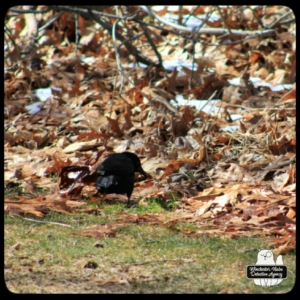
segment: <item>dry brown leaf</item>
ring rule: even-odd
[[[64,213],[69,215],[70,207],[66,203],[67,199],[63,199],[58,196],[50,195],[45,195],[40,197],[31,199],[19,199],[23,201],[16,201],[8,199],[5,199],[5,211],[11,214],[32,214],[38,217],[43,217],[50,209]]]
[[[96,224],[98,225],[93,225],[80,230],[80,231],[75,232],[71,233],[76,236],[85,236],[97,238],[97,239],[105,237],[112,237],[116,234],[114,229],[109,225],[108,224],[100,225]]]
[[[90,171],[72,190],[73,194],[64,196],[78,197],[83,192],[91,201],[95,201],[93,186],[95,171],[101,161],[103,151],[112,152],[131,151],[145,157],[143,164],[153,177],[161,175],[157,183],[152,179],[137,183],[133,196],[139,200],[143,197],[159,197],[167,201],[175,193],[179,198],[183,195],[178,216],[187,212],[194,216],[181,219],[199,226],[206,224],[214,227],[200,228],[198,235],[216,235],[228,237],[271,235],[285,237],[277,243],[277,248],[287,243],[282,227],[288,234],[293,228],[296,217],[296,130],[296,58],[295,21],[275,22],[287,13],[288,8],[256,6],[254,10],[240,9],[241,18],[235,16],[236,7],[226,7],[220,8],[227,17],[226,21],[239,40],[243,40],[245,34],[258,32],[260,36],[243,43],[232,43],[231,36],[212,33],[200,36],[206,47],[195,44],[172,32],[147,29],[163,61],[174,61],[174,69],[165,69],[150,63],[156,56],[150,43],[133,19],[128,24],[129,43],[149,62],[146,69],[129,66],[128,62],[142,62],[137,54],[123,45],[119,49],[122,66],[126,76],[116,76],[119,64],[112,39],[87,18],[78,17],[78,25],[81,37],[77,48],[73,42],[75,29],[73,13],[63,13],[56,21],[57,30],[47,29],[39,32],[39,50],[33,57],[21,58],[22,49],[18,45],[26,45],[29,35],[29,29],[22,14],[8,14],[6,18],[4,71],[5,173],[5,187],[9,189],[17,184],[35,200],[35,187],[47,187],[52,195],[56,195],[57,183],[51,181],[55,172],[59,172],[61,180],[63,169],[70,165],[80,167],[82,173]],[[172,107],[170,100],[174,100],[178,94],[188,99],[206,100],[222,96],[223,101],[217,108],[209,103],[200,110],[187,106]],[[46,101],[39,103],[41,110],[31,115],[27,110],[28,100],[37,102],[36,90],[49,86],[53,95]],[[45,207],[26,203],[29,213],[43,216],[49,208],[67,212],[72,205],[68,202],[56,205],[50,201]],[[190,171],[195,178],[184,178],[177,182],[169,183],[166,178],[176,172],[185,164],[192,164]],[[27,213],[20,203],[29,200],[21,197],[19,203],[4,206],[11,213]],[[223,20],[209,21],[200,16],[206,23],[208,31],[213,29],[222,30],[224,26]],[[135,222],[156,222],[148,216],[131,218],[127,217],[123,224]],[[261,25],[264,21],[271,28],[276,23],[276,34],[265,36]],[[186,64],[194,51],[197,55],[194,72]],[[194,11],[183,6],[183,13],[204,14],[204,9],[201,5]],[[238,130],[229,133],[220,130],[238,125]],[[123,26],[120,22],[116,29],[121,36],[125,33]],[[186,235],[196,235],[196,230],[181,230]],[[73,181],[63,181],[63,186],[71,189]],[[122,97],[117,96],[116,92],[122,84]],[[253,84],[250,77],[259,77],[260,81]],[[239,84],[233,84],[229,79],[241,80]],[[158,14],[164,15],[170,10],[166,8]],[[235,113],[240,120],[231,122]],[[178,58],[183,61],[183,68],[179,67]],[[44,24],[43,19],[38,25],[39,30]],[[244,27],[243,33],[233,31]],[[140,39],[130,39],[135,35],[140,35]],[[234,181],[242,182],[236,186]]]
[[[111,130],[119,137],[123,135],[123,133],[120,128],[119,126],[119,122],[118,121],[119,117],[118,116],[116,120],[115,120],[108,117],[106,117],[109,122],[110,126],[111,126]]]

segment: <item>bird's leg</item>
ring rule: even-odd
[[[102,204],[104,199],[105,199],[106,194],[105,192],[101,198],[100,196],[100,207]]]
[[[130,198],[128,198],[127,207],[130,207],[128,208],[133,207],[137,207],[137,204],[133,201],[130,200]]]

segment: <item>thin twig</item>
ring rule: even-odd
[[[75,14],[75,53],[78,58],[78,52],[79,36],[79,29],[78,14]]]
[[[119,53],[116,41],[116,30],[117,24],[120,20],[121,19],[117,19],[114,23],[112,27],[112,37],[115,51],[116,55],[116,59],[119,72],[119,73],[121,77],[121,84],[119,92],[120,94],[123,89],[124,83],[124,72],[122,66],[120,57],[120,53]],[[116,78],[115,85],[117,80],[117,76],[116,74]],[[115,87],[114,90],[115,92]],[[113,96],[114,98],[114,95]]]
[[[155,64],[151,61],[144,57],[140,55],[138,50],[132,44],[125,40],[125,39],[122,35],[117,32],[115,32],[116,36],[116,38],[122,42],[124,42],[124,44],[128,51],[134,55],[137,61],[143,63],[147,65]],[[112,26],[108,23],[98,17],[92,10],[88,10],[87,16],[92,17],[92,19],[93,19],[103,27],[109,31],[111,34],[112,30]],[[86,15],[86,13],[83,14]]]
[[[189,86],[189,90],[193,89],[192,88],[192,81],[194,72],[195,56],[195,42],[193,39],[192,44],[192,67],[190,75]]]
[[[94,15],[99,16],[108,17],[117,19],[126,20],[130,19],[130,17],[122,17],[88,9],[77,8],[69,6],[54,5],[49,7],[49,9],[41,11],[30,11],[28,12],[21,10],[11,8],[10,10],[21,13],[40,13],[49,11],[50,9],[66,11],[80,14],[85,17],[89,17],[92,15],[88,12],[92,11],[93,15],[93,19],[95,19]],[[137,19],[133,19],[135,22],[149,26],[172,33],[176,34],[185,38],[189,40],[194,40],[194,38],[189,37],[182,33],[175,31],[178,30],[185,32],[192,32],[192,28],[177,25],[171,22],[166,21],[162,18],[157,18],[157,15],[150,10],[149,12],[147,8],[139,6],[145,11],[161,22],[170,26],[175,29],[175,30],[172,30],[156,25],[145,22]],[[236,44],[252,39],[259,37],[268,37],[276,35],[276,31],[272,29],[267,30],[258,30],[254,31],[248,30],[231,30],[232,34],[236,36],[241,37],[242,39],[226,43],[226,45]],[[219,28],[202,28],[199,34],[223,35],[228,34],[228,30]],[[124,37],[119,38],[119,36],[117,33],[117,39],[124,43],[130,53],[134,53],[131,50],[133,46],[129,44]],[[106,24],[102,19],[99,23],[99,17],[96,21],[111,33],[111,26]],[[153,64],[146,59],[137,55],[137,61],[148,65]],[[217,44],[207,43],[196,41],[206,46],[214,46],[218,47],[223,45],[221,44]]]
[[[56,20],[62,16],[64,12],[61,12],[59,13],[52,19],[44,25],[38,29],[38,32],[40,32],[44,30],[53,24]],[[39,36],[38,39],[40,38]]]
[[[273,28],[285,18],[294,12],[291,10],[289,12],[280,17],[280,18],[276,20],[267,27],[269,28]]]
[[[148,32],[148,30],[146,26],[142,24],[140,24],[143,30],[144,34],[146,37],[149,43],[156,55],[158,59],[160,67],[161,66],[163,65],[162,58],[150,36]]]
[[[54,222],[41,221],[29,218],[22,218],[25,220],[32,221],[30,222],[44,223],[54,225],[58,225],[66,227],[73,227],[70,225],[62,223]]]
[[[138,23],[147,25],[148,26],[180,36],[184,38],[192,41],[194,40],[199,43],[205,46],[212,46],[219,47],[224,45],[224,44],[207,43],[205,42],[199,41],[199,39],[195,39],[194,37],[187,36],[186,34],[173,30],[162,27],[163,26],[156,25],[149,23],[137,19],[133,20]],[[264,35],[261,35],[261,31],[247,31],[249,32],[248,37],[243,38],[239,40],[236,40],[231,42],[227,41],[226,45],[235,45],[248,40],[254,39],[258,37],[264,37]],[[222,35],[226,34],[229,32],[223,30],[223,28],[220,32],[219,30],[215,31],[216,28],[204,28],[199,33],[199,34],[203,34]],[[274,30],[271,35],[271,32],[270,35],[273,36],[276,34]],[[214,30],[210,32],[210,29]]]
[[[250,35],[252,35],[251,39],[253,36],[266,37],[273,36],[277,33],[276,32],[275,30],[253,31],[237,30],[231,30],[232,35],[244,37]],[[145,6],[141,6],[141,8],[154,18],[161,22],[178,30],[180,30],[186,32],[192,32],[193,30],[192,28],[181,26],[166,20],[160,17],[153,12],[149,7]],[[227,29],[215,28],[202,28],[199,32],[199,34],[223,35],[228,34],[228,30]]]
[[[14,47],[16,47],[16,43],[13,37],[13,33],[12,35],[10,28],[5,24],[4,23],[5,31],[5,32],[8,36],[12,43]]]
[[[225,27],[226,27],[229,32],[229,34],[232,36],[233,35],[231,31],[231,29],[228,25],[223,15],[219,6],[217,6],[218,11],[221,18]]]
[[[198,37],[200,35],[198,34],[201,29],[206,23],[210,17],[212,13],[211,11],[210,13],[208,13],[205,20],[196,28],[194,28],[193,32],[194,33],[190,36],[193,37],[192,44],[192,68],[190,76],[189,89],[192,89],[192,80],[194,72],[195,56],[195,48],[196,42],[195,38],[197,38],[198,41],[200,39],[196,37]]]
[[[37,10],[39,11],[34,10],[18,9],[14,8],[10,8],[9,11],[10,11],[21,14],[26,14],[31,13],[33,14],[44,13],[48,12],[52,9],[49,7],[43,10]]]
[[[100,12],[89,9],[81,9],[68,6],[52,5],[54,6],[48,6],[56,10],[60,10],[78,13],[86,17],[91,16],[90,11],[93,13],[93,19],[95,14],[99,18],[98,16],[105,16],[118,19],[122,19],[127,20],[131,17],[122,17],[114,15],[105,14]],[[276,31],[272,29],[268,29],[270,30],[265,30],[261,31],[257,30],[256,31],[246,30],[231,30],[232,34],[236,36],[242,37],[251,36],[241,40],[233,42],[233,44],[239,43],[245,40],[260,37],[268,37],[276,35]],[[178,25],[168,21],[158,16],[149,8],[145,6],[140,6],[140,8],[164,24],[168,25],[178,30],[185,32],[192,32],[192,28],[187,27]],[[202,28],[199,34],[204,34],[221,35],[228,34],[228,30],[219,28]],[[132,19],[139,23],[143,23],[149,26],[160,28],[169,32],[173,32],[162,27],[156,26],[136,19]],[[102,19],[100,25],[107,29],[111,32],[111,25],[108,29],[106,24],[102,25]],[[186,37],[175,31],[173,33],[177,34]],[[118,34],[117,37],[119,39]]]

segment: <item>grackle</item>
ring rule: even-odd
[[[144,177],[147,177],[147,173],[142,169],[140,161],[136,154],[128,152],[124,152],[122,153],[116,153],[108,155],[105,159],[99,166],[97,169],[97,177],[95,185],[98,191],[102,193],[104,198],[106,194],[116,193],[117,194],[126,194],[128,198],[128,205],[130,202],[130,197],[132,193],[134,186],[134,175],[136,171],[144,175]]]

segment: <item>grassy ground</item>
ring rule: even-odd
[[[86,236],[74,235],[82,232],[85,227],[97,224],[111,224],[125,208],[121,203],[112,205],[105,204],[99,215],[83,213],[68,215],[51,212],[42,221],[46,223],[35,222],[24,217],[13,217],[5,215],[5,280],[7,288],[13,293],[285,293],[291,290],[295,282],[295,253],[291,252],[283,255],[283,260],[288,269],[288,278],[276,286],[265,288],[256,285],[246,277],[246,265],[256,264],[258,249],[266,249],[266,239],[255,238],[224,239],[220,237],[188,237],[162,226],[145,224],[134,224],[123,227],[117,230],[115,236],[95,238]],[[141,209],[131,208],[129,212],[143,213]],[[57,222],[71,225],[67,227],[54,224],[49,222]],[[158,211],[156,206],[150,209]],[[164,211],[166,215],[170,212]]]

